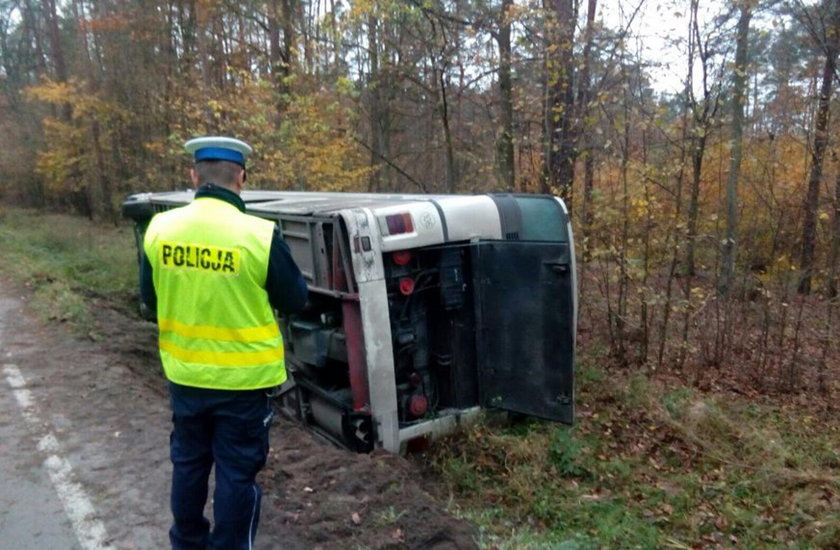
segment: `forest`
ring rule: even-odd
[[[0,0],[0,251],[44,299],[48,320],[85,320],[87,299],[97,293],[136,293],[133,259],[126,256],[116,291],[87,250],[78,265],[62,257],[79,245],[115,233],[110,252],[130,247],[119,205],[129,193],[187,188],[191,161],[182,144],[194,136],[222,134],[244,139],[256,149],[248,165],[248,186],[263,189],[435,193],[547,193],[562,197],[572,213],[579,275],[577,426],[571,429],[535,424],[498,429],[491,421],[453,439],[427,459],[450,491],[450,507],[479,526],[484,548],[537,548],[785,546],[836,548],[840,533],[836,396],[840,388],[840,140],[837,93],[840,46],[840,0],[190,0]],[[400,519],[400,510],[390,509],[389,527]]]
[[[120,201],[130,192],[184,188],[189,161],[181,147],[186,138],[223,133],[248,139],[257,150],[248,174],[252,188],[466,193],[485,192],[552,193],[563,197],[573,213],[581,268],[581,340],[597,339],[617,365],[673,370],[695,385],[715,368],[760,391],[830,391],[834,372],[840,244],[840,177],[837,140],[831,125],[840,41],[840,0],[809,1],[735,0],[700,4],[699,0],[629,0],[618,2],[563,0],[270,0],[265,2],[109,0],[1,0],[0,5],[0,165],[4,202],[80,214],[104,223],[118,221]]]

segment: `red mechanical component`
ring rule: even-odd
[[[419,387],[422,383],[422,379],[420,375],[415,372],[410,374],[409,379],[410,382],[413,387]]]
[[[415,286],[414,280],[410,277],[402,277],[399,284],[400,291],[403,295],[408,296],[412,294],[414,290]]]
[[[412,257],[411,252],[404,250],[399,251],[392,252],[392,260],[396,265],[403,266],[409,263]]]
[[[409,401],[409,411],[412,416],[416,418],[422,417],[427,412],[428,408],[428,400],[424,395],[416,394],[412,395]]]
[[[354,298],[345,298],[342,304],[344,330],[346,335],[349,372],[353,410],[358,411],[364,410],[368,406],[369,396],[363,341],[362,323],[358,295],[354,295]]]

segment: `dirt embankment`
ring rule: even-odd
[[[104,503],[101,513],[117,548],[156,548],[165,541],[168,524],[168,481],[171,470],[167,453],[169,416],[165,384],[160,372],[156,346],[156,327],[112,306],[108,301],[97,297],[90,298],[96,325],[90,338],[74,336],[61,325],[41,326],[30,317],[24,292],[7,281],[0,281],[0,291],[21,302],[17,329],[20,341],[18,362],[28,362],[42,394],[65,419],[67,446],[79,452],[79,477]],[[447,514],[444,502],[435,496],[434,480],[427,479],[406,459],[381,452],[365,455],[352,454],[314,438],[309,432],[280,417],[272,428],[272,448],[268,464],[261,476],[265,498],[257,541],[259,548],[308,549],[391,548],[476,549],[474,527]],[[91,456],[91,447],[100,450]]]

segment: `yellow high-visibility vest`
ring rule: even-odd
[[[234,205],[215,198],[204,197],[196,199],[188,205],[155,215],[145,233],[144,250],[152,267],[157,301],[160,355],[166,377],[177,384],[205,388],[239,390],[265,388],[280,384],[286,379],[283,342],[265,287],[270,249],[274,226],[272,222],[240,212]]]

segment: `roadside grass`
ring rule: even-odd
[[[837,548],[840,544],[840,421],[835,414],[790,402],[755,401],[728,394],[705,394],[684,386],[672,387],[639,373],[606,372],[599,368],[596,356],[578,366],[578,421],[573,428],[537,421],[508,423],[492,416],[434,446],[427,460],[451,491],[454,512],[479,525],[481,547],[497,549],[549,549],[747,547]]]
[[[536,421],[509,423],[494,415],[434,446],[427,460],[451,491],[453,511],[478,525],[482,547],[498,549],[693,548],[699,547],[792,548],[840,548],[840,420],[836,413],[795,398],[747,398],[727,393],[703,393],[682,385],[670,385],[638,373],[603,369],[597,352],[582,352],[577,371],[577,424],[572,428]],[[68,323],[79,332],[95,339],[91,309],[93,300],[133,311],[137,273],[132,231],[128,224],[119,227],[95,225],[81,218],[6,207],[0,211],[0,269],[34,290],[33,306],[44,319]],[[396,521],[402,513],[394,508],[377,519],[384,523]]]
[[[92,298],[105,299],[115,306],[131,310],[137,284],[137,271],[132,229],[126,224],[118,227],[92,224],[89,220],[78,217],[7,207],[0,211],[0,253],[3,259],[2,270],[19,282],[33,289],[33,308],[43,319],[67,323],[80,333],[93,337],[93,321],[90,309]]]

